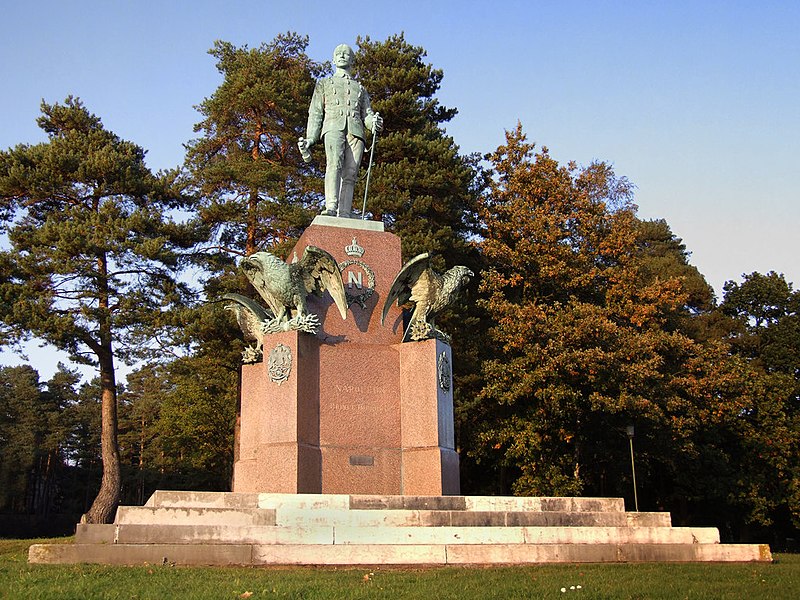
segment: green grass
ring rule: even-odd
[[[49,600],[92,599],[193,599],[281,598],[332,599],[342,598],[431,599],[509,598],[614,599],[770,599],[800,598],[800,555],[779,554],[774,564],[657,564],[559,565],[490,568],[244,568],[199,568],[156,566],[119,567],[91,565],[28,565],[27,546],[44,540],[0,540],[0,598]],[[69,538],[46,543],[70,542]]]

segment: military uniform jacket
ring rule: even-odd
[[[323,79],[317,82],[310,106],[307,127],[307,138],[314,143],[318,141],[329,131],[345,131],[365,141],[365,120],[368,116],[371,125],[373,113],[368,94],[362,85],[345,72],[339,72],[331,77]]]

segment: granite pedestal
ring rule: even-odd
[[[239,431],[233,485],[233,492],[447,495],[459,493],[458,457],[454,444],[451,354],[449,345],[437,340],[402,344],[403,320],[401,309],[392,307],[383,326],[379,315],[393,280],[402,265],[400,241],[396,235],[382,231],[382,224],[349,219],[319,218],[302,235],[291,256],[300,256],[309,244],[325,249],[339,262],[350,304],[346,320],[342,320],[330,297],[309,298],[309,310],[319,316],[322,330],[315,336],[292,331],[268,336],[264,343],[264,362],[243,366]],[[270,371],[276,352],[290,357],[289,375],[279,381]]]

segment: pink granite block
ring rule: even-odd
[[[320,349],[320,443],[324,445],[351,446],[368,446],[400,448],[399,370],[397,366],[397,352],[390,346],[373,346],[361,344],[343,344],[334,346],[323,345]]]
[[[372,344],[390,344],[399,342],[403,335],[401,310],[394,305],[387,317],[386,326],[380,324],[381,311],[392,283],[402,265],[400,238],[389,232],[321,226],[312,224],[304,232],[298,241],[290,258],[295,254],[300,258],[308,245],[316,246],[329,252],[343,268],[343,280],[346,291],[353,297],[363,296],[368,289],[374,290],[370,296],[364,300],[364,308],[357,301],[351,304],[345,322],[341,318],[328,293],[321,298],[309,298],[309,309],[321,318],[324,339]],[[353,246],[353,240],[364,251],[361,256],[347,255],[347,246]]]
[[[442,482],[442,471],[441,452],[439,447],[430,447],[426,448],[403,448],[403,495],[409,495],[432,496],[443,495]]]
[[[341,494],[401,494],[401,465],[402,455],[399,448],[356,447],[336,447],[322,446],[321,451],[323,459],[322,486],[324,493]]]
[[[426,340],[421,342],[406,343],[395,346],[400,353],[400,374],[403,439],[403,447],[418,447],[439,446],[454,449],[453,405],[452,396],[451,352],[449,346],[438,340]],[[439,377],[439,362],[446,371],[445,382],[450,388],[444,390]]]

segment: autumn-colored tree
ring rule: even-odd
[[[486,424],[476,433],[475,459],[510,470],[510,490],[523,494],[621,493],[620,484],[625,481],[625,428],[628,423],[664,425],[663,399],[653,393],[662,384],[677,357],[692,341],[663,327],[673,314],[687,303],[687,295],[678,277],[646,277],[639,271],[637,249],[638,223],[630,203],[631,185],[602,162],[583,167],[559,165],[544,147],[536,154],[519,126],[507,135],[507,143],[491,156],[495,177],[482,209],[487,233],[480,246],[488,265],[481,278],[482,304],[493,324],[490,335],[494,357],[484,363],[485,382],[476,418]]]
[[[486,237],[480,242],[488,265],[481,282],[482,302],[492,323],[489,336],[494,357],[484,362],[485,386],[472,407],[472,421],[484,424],[472,430],[472,456],[485,468],[506,476],[507,481],[485,490],[544,495],[592,494],[632,496],[625,426],[634,424],[637,443],[637,475],[642,505],[672,511],[675,523],[711,522],[733,532],[746,523],[769,524],[782,509],[796,512],[796,423],[784,404],[792,384],[785,374],[764,373],[755,360],[731,355],[728,337],[693,336],[690,321],[712,311],[710,292],[701,277],[688,267],[682,248],[663,223],[642,223],[634,215],[628,182],[616,178],[608,166],[600,163],[583,168],[559,165],[544,148],[536,154],[519,126],[491,158],[495,169],[492,188],[485,201]]]

